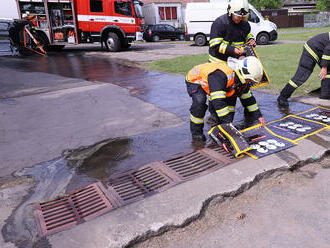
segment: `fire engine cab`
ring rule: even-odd
[[[143,3],[138,0],[16,0],[18,9],[19,16],[23,19],[29,20],[33,25],[37,34],[37,39],[42,46],[46,48],[50,47],[60,49],[69,44],[74,44],[100,42],[105,45],[108,51],[116,52],[129,47],[131,42],[135,40],[142,40],[142,27],[143,23],[142,8]]]

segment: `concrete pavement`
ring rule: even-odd
[[[328,248],[330,242],[328,233],[330,222],[329,208],[330,198],[329,175],[330,156],[328,156],[320,161],[316,160],[298,169],[291,171],[277,171],[269,178],[265,178],[248,190],[235,197],[224,197],[222,202],[211,204],[209,208],[205,210],[199,219],[182,228],[176,228],[158,236],[132,246],[131,248],[202,248],[227,248],[240,247],[249,248],[264,247],[281,248],[285,247],[304,248],[316,247],[321,248]]]
[[[184,123],[181,119],[172,114],[161,109],[154,105],[132,97],[127,89],[112,84],[83,81],[56,76],[56,77],[43,73],[31,73],[20,72],[21,79],[31,78],[42,75],[42,80],[48,81],[42,88],[38,85],[33,88],[4,92],[8,96],[19,96],[8,100],[4,99],[1,105],[0,112],[1,117],[0,122],[0,145],[1,169],[0,176],[5,176],[19,169],[30,166],[61,156],[62,152],[67,149],[75,149],[86,146],[90,146],[106,139],[131,136],[141,133],[150,132],[164,128],[173,127]],[[15,70],[1,69],[0,72],[14,74]],[[48,84],[54,81],[58,84]],[[61,86],[60,81],[64,81]],[[66,83],[70,81],[75,83]]]

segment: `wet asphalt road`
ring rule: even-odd
[[[16,74],[10,73],[6,80],[3,79],[0,103],[7,104],[15,104],[15,97],[37,94],[44,92],[73,87],[81,80],[86,80],[91,83],[111,83],[128,89],[131,95],[176,115],[185,121],[185,124],[175,128],[166,129],[148,134],[143,134],[111,142],[81,164],[73,178],[68,191],[98,180],[103,180],[115,173],[137,168],[151,162],[169,159],[192,151],[205,145],[191,143],[189,129],[189,109],[191,101],[186,92],[183,76],[172,75],[150,71],[132,66],[135,59],[140,63],[141,54],[152,51],[153,57],[144,56],[149,60],[171,57],[175,55],[186,54],[205,53],[208,47],[196,47],[184,42],[161,42],[159,43],[144,43],[135,45],[128,51],[123,53],[125,60],[119,61],[115,58],[122,53],[105,53],[97,46],[85,46],[80,49],[76,47],[65,49],[59,53],[50,53],[47,57],[37,56],[0,58],[1,69],[7,68]],[[276,96],[255,90],[257,101],[267,121],[278,119],[289,113],[297,113],[310,108],[309,104],[293,103],[290,107],[290,112],[284,112],[276,106]],[[236,110],[235,124],[240,127],[245,127],[242,106]],[[211,128],[207,123],[205,130]],[[164,49],[169,52],[164,53]]]

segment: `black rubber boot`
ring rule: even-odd
[[[277,99],[278,105],[281,107],[287,107],[289,106],[288,99],[280,95]]]
[[[204,134],[192,134],[192,140],[195,141],[206,141],[206,138]]]
[[[330,99],[330,79],[327,78],[327,79],[321,81],[321,90],[320,97],[318,98],[323,99]]]
[[[279,97],[277,99],[278,105],[281,107],[289,107],[288,98],[290,98],[295,89],[295,88],[288,83],[287,83],[285,87],[282,90]]]
[[[192,136],[192,140],[195,141],[206,141],[206,137],[204,136],[203,131],[204,124],[196,124],[192,122],[190,122],[190,129]]]

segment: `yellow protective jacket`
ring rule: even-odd
[[[219,118],[222,118],[226,123],[231,121],[230,113],[235,112],[236,97],[240,98],[242,104],[252,115],[256,119],[262,116],[255,99],[250,90],[249,84],[242,84],[240,78],[242,77],[239,73],[234,71],[225,63],[204,63],[206,64],[201,64],[194,67],[189,71],[186,77],[187,83],[197,84],[201,86],[205,92],[209,95],[209,100],[212,104]]]
[[[186,81],[197,84],[201,85],[205,92],[209,95],[210,95],[209,85],[208,82],[208,75],[216,70],[220,70],[226,74],[227,78],[227,83],[226,88],[228,88],[235,84],[235,72],[225,63],[204,63],[206,64],[201,64],[194,67],[189,71],[186,77]],[[236,90],[232,90],[226,93],[227,98],[228,97],[232,96]]]

